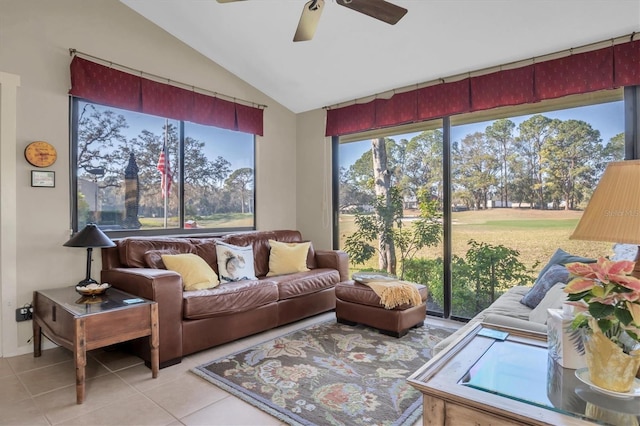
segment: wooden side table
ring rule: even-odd
[[[34,358],[41,356],[41,333],[43,333],[56,344],[73,351],[75,363],[77,403],[82,404],[85,398],[85,381],[86,351],[92,350],[146,336],[150,337],[152,378],[157,378],[159,365],[158,311],[157,302],[145,300],[113,288],[108,289],[105,294],[94,297],[82,296],[76,292],[75,286],[62,288],[35,291],[33,297]],[[125,303],[131,299],[139,299],[137,303]]]

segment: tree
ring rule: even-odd
[[[393,224],[395,217],[402,217],[402,202],[401,200],[398,214],[398,206],[394,205],[394,201],[390,190],[391,186],[391,172],[388,167],[387,160],[386,142],[384,138],[372,139],[372,150],[374,186],[375,193],[378,200],[376,214],[381,225],[378,227],[379,261],[379,269],[386,270],[392,274],[396,274],[396,265],[395,248],[392,231]]]
[[[245,214],[245,205],[247,205],[248,198],[247,195],[250,191],[253,185],[253,170],[250,168],[240,168],[231,173],[225,182],[225,186],[240,196],[241,212]]]
[[[432,197],[428,188],[423,188],[418,195],[419,207],[420,213],[417,219],[411,223],[410,227],[404,226],[403,222],[399,221],[396,229],[394,229],[394,239],[396,247],[400,253],[401,269],[400,278],[404,279],[406,263],[413,258],[422,248],[435,246],[441,242],[443,229],[440,220],[443,214],[439,208],[440,202]]]
[[[125,117],[110,110],[100,111],[92,104],[87,104],[82,108],[78,122],[77,166],[79,178],[95,182],[96,188],[101,190],[109,188],[119,189],[124,178],[124,170],[128,161],[129,155],[128,151],[121,149],[128,144],[123,132],[128,126]]]
[[[549,178],[549,184],[557,199],[564,201],[564,210],[575,209],[577,205],[584,197],[586,191],[595,186],[597,178],[597,171],[602,168],[603,150],[599,131],[593,129],[590,124],[580,120],[567,120],[555,123],[557,127],[554,137],[543,146],[542,151],[545,166],[544,172]]]
[[[340,167],[339,174],[340,189],[339,206],[340,211],[361,210],[362,206],[373,204],[371,191],[366,188],[368,187],[363,188],[351,181],[348,174],[348,170],[343,167]]]
[[[603,161],[606,163],[614,161],[619,161],[624,160],[625,144],[625,133],[619,133],[611,138],[604,148],[603,153]]]
[[[423,191],[419,194],[420,216],[407,227],[402,220],[402,198],[398,187],[390,187],[389,194],[391,204],[387,206],[387,200],[379,196],[375,204],[375,211],[379,214],[355,214],[355,221],[357,230],[346,239],[344,248],[350,257],[350,261],[356,264],[363,264],[374,256],[376,252],[380,253],[381,245],[372,243],[378,241],[378,237],[388,222],[381,217],[388,216],[392,224],[391,228],[384,231],[394,243],[394,247],[400,252],[401,266],[400,278],[404,278],[405,266],[422,248],[436,245],[441,241],[442,235],[441,214],[438,209],[438,201],[432,199],[427,191]],[[383,270],[395,275],[396,268],[389,267]]]
[[[521,163],[519,171],[521,174],[520,179],[515,182],[519,185],[518,191],[522,196],[524,200],[534,203],[541,209],[545,209],[547,201],[545,194],[545,177],[543,173],[543,166],[542,149],[545,144],[549,143],[557,126],[558,120],[553,120],[538,114],[522,122],[518,128],[519,135],[515,141],[515,148]]]
[[[403,173],[402,185],[407,194],[417,199],[419,191],[426,188],[432,195],[438,199],[442,200],[443,182],[442,174],[443,138],[441,130],[431,130],[429,131],[424,131],[407,142],[404,152]]]
[[[515,124],[511,121],[507,119],[499,119],[485,129],[485,134],[489,143],[495,146],[500,165],[499,182],[499,189],[500,193],[501,207],[507,207],[509,200],[509,179],[510,169],[509,164],[512,159],[513,131]]]
[[[456,186],[466,191],[473,198],[472,205],[479,209],[486,209],[488,199],[490,192],[498,182],[496,174],[499,169],[500,164],[492,152],[491,147],[484,134],[477,132],[466,136],[461,140],[459,144],[454,144],[452,149],[453,153],[454,167],[453,173],[456,179],[455,182]]]

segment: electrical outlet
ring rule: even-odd
[[[28,304],[26,305],[16,309],[16,321],[19,322],[30,320],[32,319],[33,310],[32,305]]]

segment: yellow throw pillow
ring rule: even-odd
[[[165,254],[161,255],[162,260],[168,270],[175,271],[181,275],[183,282],[183,287],[185,291],[201,290],[213,288],[219,285],[219,280],[214,270],[208,265],[204,259],[197,255],[192,253],[169,255]]]
[[[307,264],[307,256],[311,242],[297,243],[286,243],[273,240],[268,240],[271,247],[269,258],[269,271],[266,276],[273,276],[305,271],[309,271]]]

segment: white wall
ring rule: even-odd
[[[326,110],[315,110],[309,112],[298,114],[297,127],[297,155],[296,159],[298,180],[296,197],[298,214],[297,221],[298,228],[306,239],[311,240],[315,248],[324,249],[332,249],[331,186],[332,181],[331,170],[331,137],[324,137]]]
[[[301,156],[319,154],[316,146],[296,152],[296,115],[155,26],[116,0],[1,0],[0,5],[0,70],[3,74],[2,89],[4,94],[8,83],[19,81],[14,105],[2,103],[2,120],[1,180],[0,253],[0,288],[2,328],[0,354],[6,357],[30,351],[31,321],[15,323],[14,308],[32,300],[33,290],[72,285],[84,277],[86,250],[61,247],[70,235],[69,152],[68,103],[70,48],[137,69],[216,92],[266,105],[264,135],[257,140],[256,176],[257,194],[257,229],[297,229],[298,208],[305,206],[304,234],[308,239],[325,234],[315,231],[318,202],[310,200],[318,194],[318,178],[308,177],[301,188],[297,188],[297,175],[316,173],[319,165],[311,158],[296,166]],[[33,140],[47,140],[58,150],[58,161],[48,169],[56,172],[56,188],[30,188],[30,166],[24,159],[23,150]],[[94,253],[93,277],[99,276],[100,254],[98,249]],[[317,131],[318,123],[310,123],[305,135]],[[16,130],[13,135],[4,129],[15,120]],[[305,194],[303,202],[297,202],[296,195]],[[331,246],[322,240],[318,246]],[[309,121],[319,119],[316,112]],[[16,231],[14,239],[8,230]]]

